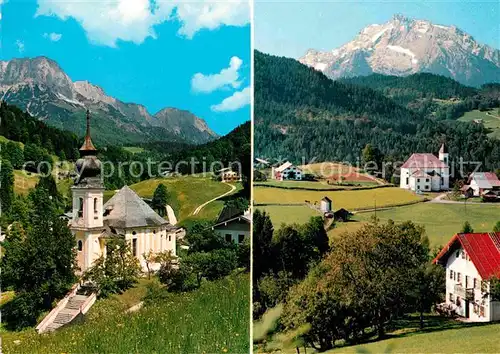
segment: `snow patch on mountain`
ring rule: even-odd
[[[428,72],[450,77],[466,85],[477,86],[490,82],[500,82],[500,50],[476,42],[472,36],[453,26],[436,25],[426,20],[416,20],[400,15],[396,15],[387,23],[370,25],[361,30],[353,40],[337,48],[327,51],[310,50],[298,61],[321,71],[333,79],[378,73],[390,75],[407,75],[420,72]]]

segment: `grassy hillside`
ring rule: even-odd
[[[498,115],[496,110],[484,111],[475,110],[470,112],[467,112],[461,117],[457,120],[464,122],[472,122],[475,120],[482,120],[482,124],[486,128],[491,131],[488,136],[495,138],[500,139],[500,118]]]
[[[396,208],[377,212],[377,217],[382,221],[386,221],[389,219],[399,222],[411,220],[418,224],[425,226],[427,234],[433,246],[445,245],[453,235],[461,230],[463,224],[466,220],[470,222],[475,232],[491,232],[497,221],[500,221],[500,205],[492,204],[477,205],[449,204],[421,203],[414,205]],[[375,213],[370,213],[358,213],[354,219],[368,222]]]
[[[275,229],[278,229],[284,222],[285,224],[294,223],[303,224],[309,221],[310,218],[314,216],[321,216],[321,214],[307,206],[303,205],[292,206],[272,205],[267,206],[257,206],[256,208],[262,211],[267,212],[270,216]]]
[[[238,353],[249,353],[249,275],[234,275],[220,281],[204,283],[201,288],[191,293],[171,294],[168,299],[162,300],[129,315],[123,311],[133,303],[129,300],[139,298],[144,293],[142,288],[132,289],[122,295],[97,302],[90,311],[82,324],[76,324],[47,335],[38,335],[33,329],[15,333],[2,333],[2,344],[6,353],[37,353],[42,354],[65,353]],[[20,343],[14,344],[17,339]]]
[[[39,180],[38,174],[33,173],[29,173],[25,171],[21,170],[14,170],[14,191],[16,194],[27,195],[29,192],[29,190],[35,188],[35,187]]]
[[[500,324],[491,324],[489,325],[463,326],[463,328],[441,330],[437,329],[428,333],[418,333],[407,335],[398,336],[394,338],[356,346],[341,348],[325,352],[329,354],[340,353],[500,353],[500,341],[498,340],[500,331]]]
[[[144,198],[152,198],[156,187],[161,183],[165,184],[169,193],[169,203],[176,213],[177,218],[179,222],[191,215],[197,207],[205,202],[225,193],[232,189],[226,184],[213,180],[209,177],[193,176],[184,176],[186,177],[164,178],[159,178],[146,180],[129,186],[139,195]],[[215,207],[210,204],[206,206],[209,207],[207,216],[217,215],[220,210],[210,208]],[[109,200],[116,191],[105,191],[105,201]],[[217,203],[216,205],[222,209],[223,204]]]

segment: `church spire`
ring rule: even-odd
[[[87,108],[86,115],[86,134],[84,142],[80,150],[82,156],[95,153],[97,150],[93,144],[91,139],[90,132],[90,112]]]

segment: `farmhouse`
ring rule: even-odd
[[[439,157],[437,157],[433,154],[425,153],[415,153],[402,165],[401,169],[400,188],[409,189],[416,192],[418,191],[425,192],[447,190],[449,189],[449,154],[444,143],[439,150]]]
[[[76,171],[78,176],[72,189],[73,201],[73,210],[69,224],[70,228],[76,239],[77,253],[77,264],[82,272],[92,266],[93,262],[102,256],[106,257],[106,241],[115,237],[122,237],[129,242],[133,255],[137,257],[144,270],[145,266],[142,254],[150,251],[157,253],[164,251],[171,251],[175,256],[176,248],[176,235],[179,229],[160,216],[129,187],[125,186],[105,204],[103,204],[103,196],[104,188],[101,176],[101,163],[97,158],[97,150],[92,143],[90,135],[90,119],[89,112],[87,112],[87,130],[84,144],[80,149],[81,158],[76,162]]]
[[[500,192],[500,181],[495,173],[489,172],[473,172],[469,177],[468,181],[468,185],[473,191],[473,196],[482,196],[488,192],[492,192],[496,194],[495,192]]]
[[[222,182],[234,182],[241,181],[241,178],[240,174],[234,171],[230,168],[224,168],[218,171]]]
[[[236,208],[228,206],[225,206],[219,215],[215,224],[212,228],[228,242],[232,242],[240,244],[250,237],[250,231],[251,215],[250,211],[242,212]]]
[[[456,314],[475,322],[486,322],[500,320],[500,301],[494,301],[490,294],[489,280],[493,277],[500,277],[500,233],[472,233],[470,234],[456,234],[435,258],[434,262],[443,265],[446,269],[446,304],[452,307]]]
[[[303,173],[301,169],[295,166],[290,162],[286,162],[277,168],[272,167],[272,179],[279,180],[279,181],[288,180],[302,180],[303,176]]]

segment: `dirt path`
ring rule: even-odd
[[[202,204],[196,208],[192,215],[197,215],[202,209],[204,207],[208,204],[212,202],[228,195],[232,193],[236,190],[236,186],[225,182],[221,182],[231,187],[231,190],[210,200]]]

